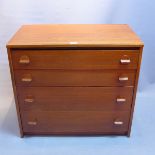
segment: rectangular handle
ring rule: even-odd
[[[123,125],[123,122],[121,121],[114,121],[114,125]]]
[[[124,98],[117,98],[116,101],[119,102],[126,102],[126,99]]]
[[[37,122],[35,121],[28,121],[27,124],[29,125],[33,125],[33,126],[37,125]]]
[[[34,101],[34,99],[32,98],[27,98],[23,100],[28,103],[33,103]]]
[[[20,57],[19,62],[21,64],[29,64],[30,62],[30,60],[28,56],[24,55]]]
[[[128,81],[128,77],[119,77],[119,81]]]
[[[24,82],[31,82],[32,80],[32,78],[22,78],[21,81]]]
[[[32,81],[32,77],[31,74],[24,74],[21,79],[22,82],[31,82]]]
[[[128,64],[132,61],[129,59],[122,59],[120,60],[121,64]]]

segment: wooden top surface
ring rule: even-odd
[[[60,24],[56,25],[23,25],[8,43],[7,46],[9,48],[17,48],[46,47],[119,47],[117,46],[126,47],[132,47],[130,46],[138,47],[143,46],[143,43],[136,34],[132,31],[128,25],[124,24],[92,24],[69,24],[67,25]]]

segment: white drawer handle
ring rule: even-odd
[[[126,102],[126,99],[124,98],[118,98],[115,100],[119,103],[122,102],[120,103],[125,102]]]
[[[19,63],[22,64],[29,64],[30,62],[30,60],[28,56],[24,55],[20,57]]]
[[[114,125],[123,125],[123,122],[121,121],[114,121]]]
[[[32,81],[32,77],[31,74],[26,74],[22,76],[21,81],[24,82],[31,82]]]
[[[122,59],[120,60],[121,64],[129,64],[131,62],[130,59]]]
[[[33,103],[34,101],[34,99],[32,98],[27,98],[23,100],[28,103]]]
[[[28,121],[27,124],[29,125],[33,125],[33,126],[37,125],[37,122],[35,121]]]
[[[128,81],[128,77],[119,77],[119,81]]]
[[[31,82],[32,80],[32,78],[22,78],[21,81],[24,82]]]

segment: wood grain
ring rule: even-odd
[[[56,133],[62,132],[69,135],[75,133],[79,134],[83,132],[86,134],[88,134],[92,132],[97,133],[111,132],[118,133],[127,132],[128,129],[129,113],[128,111],[120,112],[109,112],[111,113],[101,111],[95,112],[97,111],[53,111],[55,112],[47,111],[42,112],[40,111],[30,111],[28,112],[24,112],[22,113],[23,127],[24,132],[36,132],[40,133],[44,132],[53,134],[52,133],[53,131],[54,135]],[[123,125],[118,126],[114,125],[114,121],[117,119],[118,121],[118,119],[123,122]],[[29,121],[35,121],[38,123],[35,125],[28,125],[27,122]]]
[[[128,25],[123,24],[105,25],[100,24],[92,25],[88,24],[82,25],[78,24],[64,25],[24,25],[7,44],[8,55],[12,81],[20,130],[21,138],[25,135],[113,135],[125,135],[130,136],[134,108],[138,83],[139,73],[143,47],[143,43],[136,34],[132,31]],[[119,82],[118,77],[124,77],[129,80],[125,82]]]
[[[22,110],[23,111],[34,110],[38,109],[39,110],[48,111],[64,110],[73,111],[82,110],[80,111],[94,110],[101,111],[99,110],[106,111],[115,111],[130,110],[132,102],[133,88],[134,87],[17,87],[18,93],[19,104]],[[126,101],[122,103],[118,102],[117,103],[117,98],[122,98],[126,99]],[[25,99],[33,99],[33,102],[25,102]]]
[[[133,116],[135,104],[137,91],[138,85],[139,76],[140,72],[140,69],[142,57],[143,47],[142,48],[141,46],[140,51],[138,62],[138,66],[136,75],[135,80],[135,84],[133,96],[132,106],[130,112],[131,115],[130,116],[129,128],[128,132],[128,136],[130,136],[131,132],[131,129]]]
[[[136,34],[132,31],[128,25],[124,24],[82,24],[70,24],[66,25],[60,24],[58,25],[26,25],[22,26],[19,30],[9,42],[8,41],[7,47],[21,48],[44,47],[100,47],[98,46],[103,47],[111,46],[118,47],[116,46],[123,47],[121,46],[127,47],[131,46],[134,47],[138,46],[139,47],[143,45],[143,43]]]
[[[15,70],[15,81],[17,86],[134,86],[135,75],[135,70],[96,70],[92,71],[86,70],[60,70]],[[128,77],[128,81],[119,81],[119,77]],[[26,79],[27,77],[28,81],[21,81],[25,78]]]
[[[89,69],[89,70],[96,69],[136,69],[138,64],[137,65],[137,61],[139,56],[139,51],[135,50],[13,50],[12,53],[12,57],[13,65],[14,69],[78,69],[82,70]],[[30,64],[20,64],[19,62],[20,58],[24,55],[28,56],[30,60]],[[128,64],[121,64],[120,61],[122,59],[129,59],[132,61]]]
[[[19,126],[20,133],[21,139],[24,135],[23,132],[23,128],[22,124],[21,115],[20,108],[18,102],[17,89],[15,83],[14,72],[12,62],[11,54],[11,50],[9,49],[7,49],[9,64],[11,77],[13,90],[15,102],[17,113],[18,122]]]

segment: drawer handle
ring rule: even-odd
[[[132,61],[129,59],[122,59],[120,60],[121,64],[128,64]]]
[[[23,82],[31,82],[32,80],[32,78],[25,78],[27,77],[23,78],[20,80]]]
[[[32,76],[30,74],[27,74],[23,75],[23,76],[21,80],[23,82],[31,82],[32,80]]]
[[[34,99],[32,98],[27,98],[23,100],[28,103],[33,103],[34,101]]]
[[[119,77],[119,81],[128,81],[128,77]]]
[[[126,102],[126,99],[124,98],[118,98],[116,99],[117,103],[122,103]]]
[[[29,64],[30,62],[30,60],[28,56],[24,55],[20,57],[19,63],[22,64]]]
[[[123,121],[114,121],[114,125],[116,125],[120,126],[124,124]]]
[[[37,121],[28,121],[27,124],[30,125],[34,126],[37,125]]]

